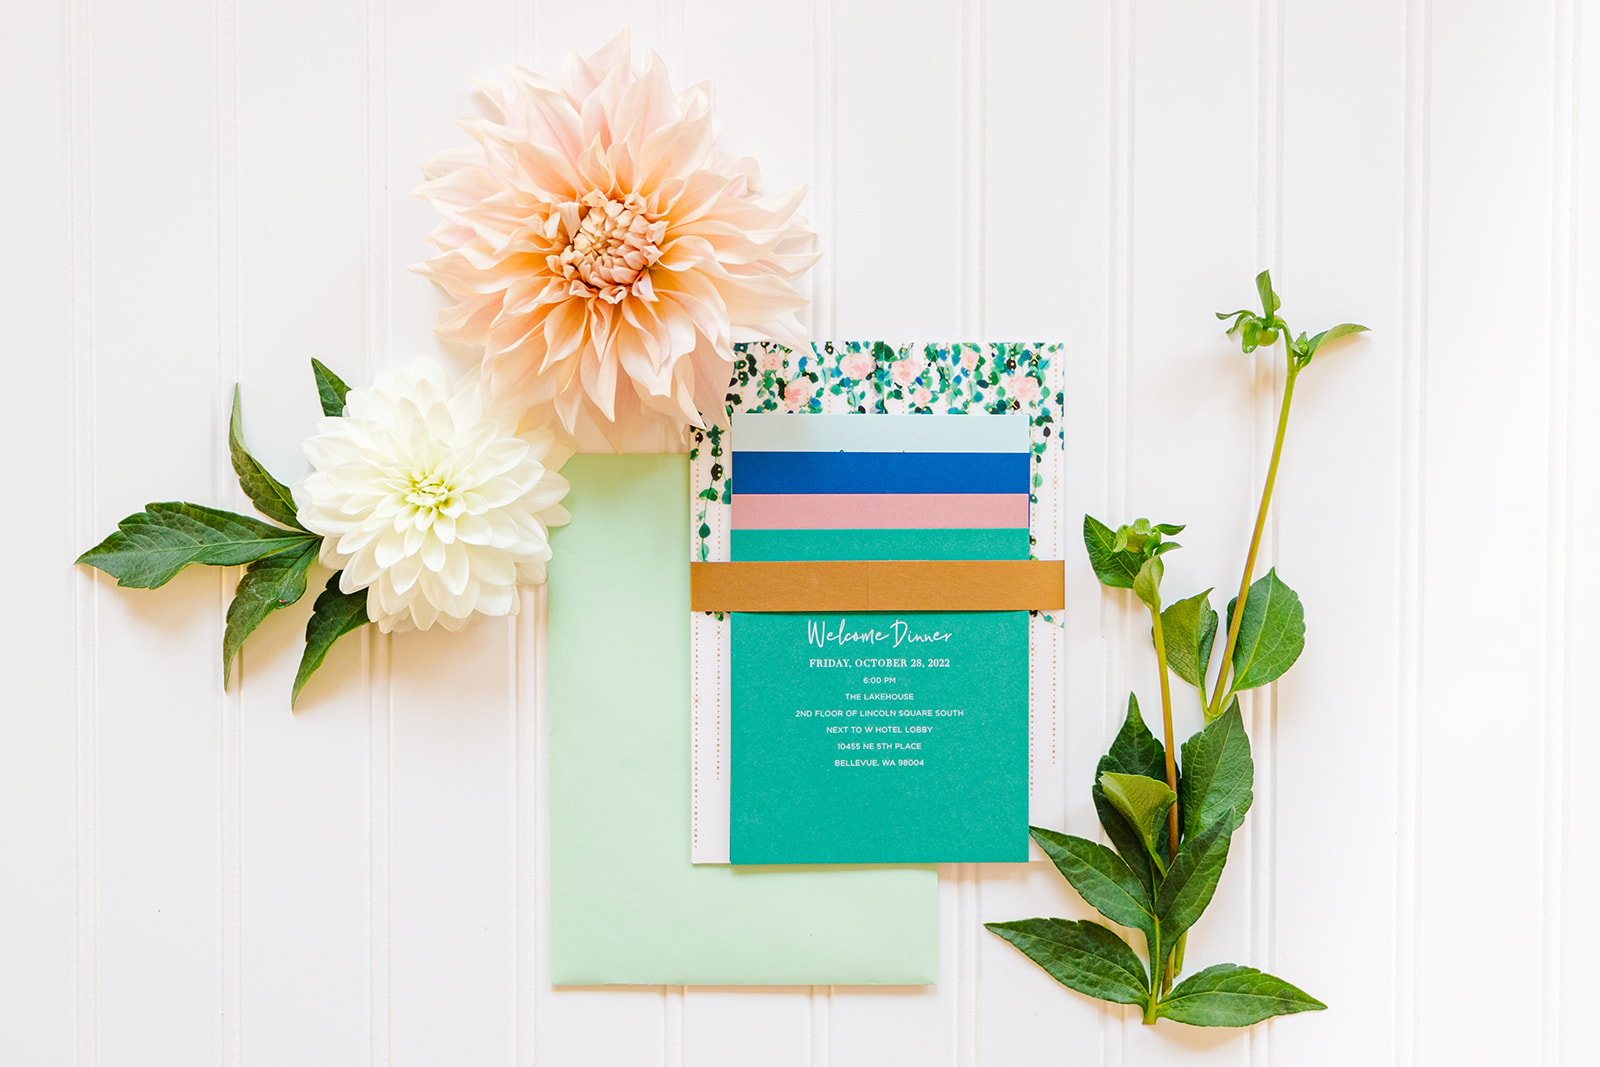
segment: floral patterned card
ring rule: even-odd
[[[816,344],[810,353],[795,353],[775,344],[743,345],[728,403],[731,413],[906,415],[989,413],[1025,415],[1028,425],[1029,540],[1035,558],[1061,559],[1061,424],[1060,345],[1027,344],[888,344],[881,341]],[[722,615],[692,614],[692,858],[697,864],[730,862],[731,721],[729,716],[731,648],[729,620]],[[1028,800],[1031,807],[1058,813],[1061,805],[1059,687],[1062,635],[1057,618],[1035,612],[1027,619],[1028,673]],[[696,435],[691,452],[691,556],[698,561],[729,560],[733,535],[730,437],[727,430],[715,428]]]

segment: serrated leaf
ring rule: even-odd
[[[342,416],[349,387],[343,380],[317,359],[312,357],[311,361],[318,391],[320,403],[325,416],[334,417]]]
[[[1218,626],[1218,615],[1209,603],[1210,588],[1192,597],[1174,602],[1163,611],[1161,617],[1168,666],[1184,681],[1197,688],[1203,688]]]
[[[1143,775],[1107,771],[1099,775],[1099,785],[1116,810],[1138,831],[1146,848],[1153,856],[1162,857],[1159,841],[1166,831],[1168,811],[1179,797],[1164,781]]]
[[[284,552],[292,552],[319,540],[313,535],[276,526],[243,515],[184,502],[149,503],[145,510],[121,520],[118,530],[79,557],[76,562],[93,566],[118,579],[120,587],[157,588],[169,581],[186,566],[197,563],[218,566],[242,565]]]
[[[1114,548],[1118,534],[1104,524],[1086,514],[1083,523],[1083,538],[1092,567],[1102,584],[1116,588],[1132,588],[1141,566],[1141,557],[1138,552],[1127,550],[1118,551]]]
[[[1155,927],[1150,893],[1126,862],[1114,851],[1093,841],[1036,827],[1029,827],[1032,837],[1083,899],[1107,918],[1121,925],[1141,930],[1149,937]]]
[[[317,557],[321,542],[309,541],[297,552],[282,553],[251,564],[238,584],[227,612],[223,645],[224,689],[229,684],[232,666],[243,643],[268,615],[299,600],[306,591],[307,572]]]
[[[1274,568],[1250,586],[1232,659],[1233,677],[1229,691],[1235,693],[1269,684],[1288,670],[1303,650],[1305,631],[1303,607],[1297,594],[1278,578]],[[1230,626],[1236,600],[1230,602],[1228,611]]]
[[[291,699],[292,708],[308,679],[322,664],[335,641],[368,622],[366,588],[349,594],[340,591],[339,582],[342,572],[333,575],[315,602],[313,612],[306,629],[306,645],[294,684]]]
[[[237,384],[234,393],[229,428],[229,447],[232,464],[242,489],[261,513],[277,521],[300,530],[306,529],[297,518],[297,506],[289,489],[269,472],[248,452],[243,441],[240,390]]]
[[[1257,969],[1222,963],[1198,972],[1177,985],[1157,1005],[1156,1016],[1195,1026],[1243,1027],[1277,1016],[1325,1009],[1326,1005],[1285,981]]]
[[[1331,328],[1311,337],[1305,344],[1305,358],[1308,362],[1322,346],[1342,338],[1363,332],[1367,332],[1368,328],[1359,324],[1345,323]]]
[[[1098,817],[1112,843],[1150,894],[1154,894],[1154,872],[1137,829],[1115,808],[1100,785],[1099,777],[1107,772],[1137,774],[1165,780],[1165,749],[1160,740],[1156,739],[1143,721],[1135,695],[1130,692],[1127,715],[1107,753],[1098,761],[1092,795]],[[1169,858],[1164,841],[1158,841],[1163,859]]]
[[[1238,825],[1231,815],[1225,816],[1182,844],[1157,892],[1155,910],[1161,926],[1163,944],[1173,944],[1197,921],[1211,901],[1226,861],[1232,832]]]
[[[1241,824],[1253,801],[1253,761],[1248,737],[1235,699],[1220,717],[1192,736],[1181,746],[1182,764],[1179,791],[1186,836],[1193,837],[1206,827],[1229,815]]]
[[[1142,774],[1150,777],[1165,778],[1165,749],[1160,739],[1156,738],[1145,723],[1135,694],[1130,692],[1124,722],[1097,768],[1097,776],[1107,771],[1130,774]]]
[[[1037,918],[1009,922],[984,924],[987,929],[1011,943],[1062,985],[1091,997],[1115,1003],[1145,1005],[1148,998],[1148,980],[1145,968],[1129,946],[1119,935],[1100,924],[1085,920],[1074,922],[1057,918]]]

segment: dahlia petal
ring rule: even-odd
[[[684,178],[700,169],[709,154],[714,137],[712,117],[708,115],[695,120],[677,123],[659,128],[643,139],[636,149],[638,179],[636,188],[654,189],[671,179]]]
[[[731,322],[740,325],[766,322],[804,307],[807,301],[784,279],[769,275],[761,277],[720,279],[714,282],[726,305]]]
[[[509,553],[493,549],[481,549],[473,551],[472,570],[482,582],[493,585],[513,585],[516,580],[515,563]],[[462,581],[464,585],[467,568],[467,559],[468,549],[464,546],[455,546],[460,549]]]
[[[423,567],[432,572],[438,573],[445,565],[447,553],[447,546],[441,541],[434,537],[425,537],[421,543],[419,556]]]
[[[459,596],[465,592],[468,580],[473,569],[472,550],[462,544],[453,542],[446,545],[443,566],[439,569],[440,579],[446,590],[454,596]],[[481,556],[504,558],[504,554],[490,551]],[[475,561],[479,570],[483,568],[488,559],[480,558]]]
[[[673,128],[680,124],[681,114],[664,63],[652,50],[645,53],[642,69],[620,95],[612,121],[613,129],[626,131],[624,137],[636,159],[643,163],[643,146],[650,131]],[[660,183],[658,178],[649,185]],[[703,151],[709,151],[709,142]]]
[[[456,537],[464,544],[486,546],[491,543],[493,536],[493,528],[489,521],[479,514],[463,514],[456,519],[455,528]]]
[[[340,588],[345,593],[353,593],[372,584],[383,572],[374,559],[374,550],[369,545],[353,555],[346,561],[341,573]]]
[[[414,586],[423,566],[420,556],[412,555],[404,558],[387,572],[388,584],[397,598],[406,593]],[[398,604],[394,607],[385,606],[385,610],[390,611],[398,610]]]
[[[476,600],[476,609],[479,613],[492,617],[517,614],[517,598],[514,585],[509,584],[485,589]]]

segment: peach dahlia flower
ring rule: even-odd
[[[735,341],[769,339],[791,346],[809,343],[794,313],[806,303],[790,283],[813,263],[814,232],[796,211],[805,190],[761,198],[756,164],[714,152],[718,131],[709,84],[674,94],[661,60],[650,52],[636,70],[626,32],[589,57],[569,56],[558,87],[519,67],[506,70],[506,83],[480,85],[497,117],[461,121],[476,144],[428,159],[420,194],[444,217],[430,238],[442,253],[413,268],[436,282],[457,301],[439,316],[436,333],[482,348],[483,374],[497,402],[519,406],[538,420],[553,413],[570,433],[591,422],[615,445],[655,427],[680,440],[684,425],[722,421]]]

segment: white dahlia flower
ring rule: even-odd
[[[343,417],[324,418],[303,449],[314,470],[291,488],[302,524],[324,538],[319,555],[324,565],[341,570],[340,589],[348,594],[367,588],[367,613],[382,631],[427,629],[437,623],[452,631],[461,629],[474,613],[502,617],[518,612],[517,586],[543,583],[551,554],[547,528],[570,520],[560,503],[570,486],[556,471],[567,455],[549,431],[517,435],[517,414],[490,409],[486,388],[472,377],[454,384],[441,369],[419,362],[404,374],[381,374],[371,386],[349,390]]]
[[[442,253],[414,268],[443,287],[457,302],[441,313],[435,330],[443,337],[482,348],[483,372],[496,398],[530,410],[542,422],[552,410],[569,432],[590,424],[618,445],[661,431],[681,439],[684,425],[722,422],[736,341],[768,339],[803,349],[808,339],[794,313],[807,303],[791,283],[815,262],[813,229],[797,212],[804,190],[763,198],[756,163],[716,152],[718,130],[709,84],[674,92],[662,61],[649,52],[636,69],[626,32],[588,58],[569,57],[558,86],[520,67],[506,70],[507,84],[481,84],[494,118],[461,120],[475,145],[436,156],[423,164],[427,183],[418,191],[444,218],[430,238]]]

